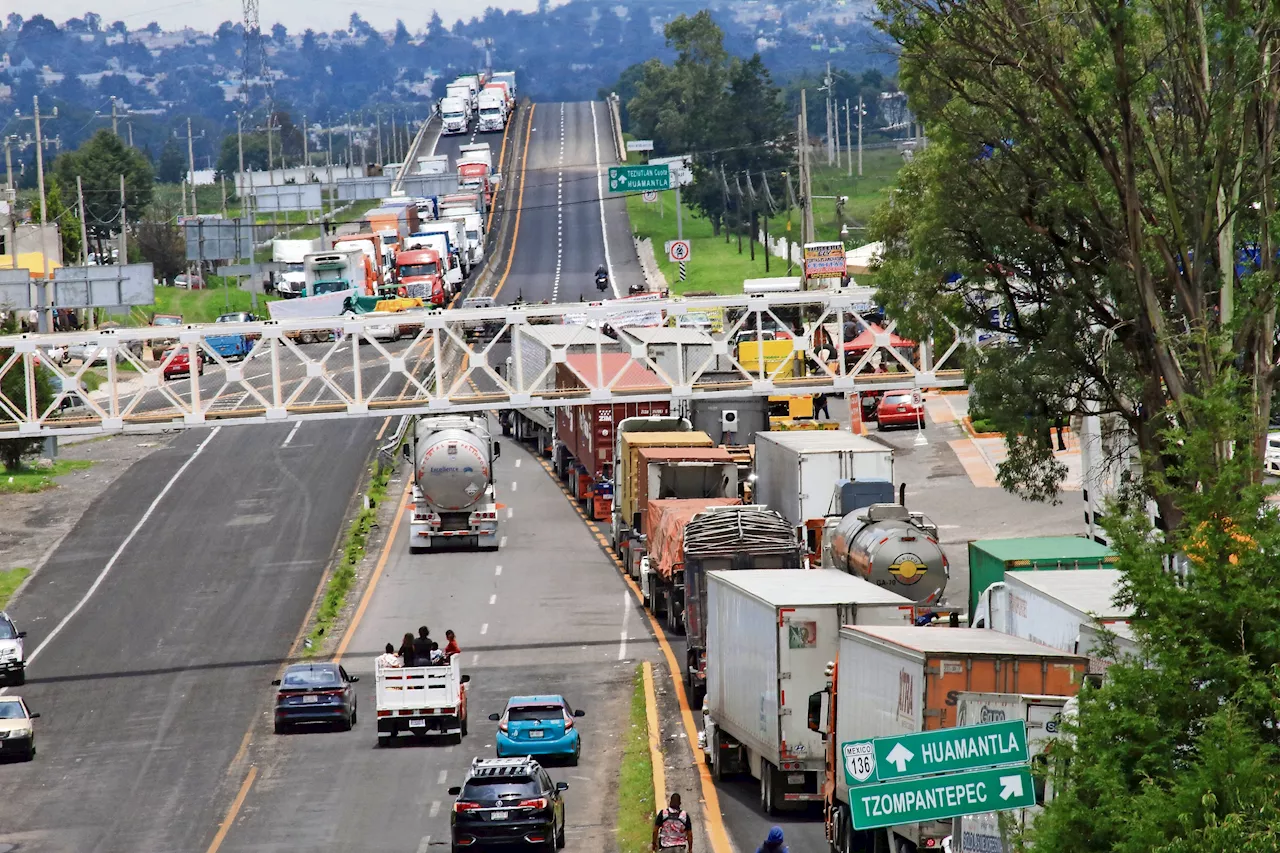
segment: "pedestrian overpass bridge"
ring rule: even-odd
[[[0,438],[138,432],[199,426],[393,415],[438,414],[617,402],[851,393],[890,389],[963,387],[959,357],[966,337],[953,326],[938,344],[907,342],[862,318],[868,307],[862,295],[836,291],[678,299],[631,298],[604,302],[497,306],[490,308],[409,311],[397,314],[0,336]],[[229,338],[252,347],[234,363],[220,354]],[[186,372],[181,356],[198,369]]]

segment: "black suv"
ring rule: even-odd
[[[565,819],[562,792],[568,788],[567,782],[554,782],[538,762],[529,758],[475,758],[463,786],[450,788],[448,793],[456,797],[451,820],[452,850],[474,849],[489,845],[516,845],[551,851],[565,846]]]

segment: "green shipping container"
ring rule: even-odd
[[[1111,549],[1088,538],[1072,536],[1018,538],[970,541],[968,545],[970,578],[969,613],[971,619],[980,595],[990,586],[1003,580],[1006,571],[1023,571],[1077,569],[1097,569],[1111,566],[1119,560]]]

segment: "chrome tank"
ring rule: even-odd
[[[923,605],[936,604],[944,592],[949,575],[949,564],[937,540],[936,530],[922,515],[910,513],[902,506],[894,504],[877,504],[853,512],[841,519],[827,538],[830,562],[835,568],[863,578]]]
[[[459,511],[468,509],[483,500],[492,475],[491,442],[486,428],[466,418],[442,418],[419,421],[416,451],[417,484],[425,500],[439,511]]]

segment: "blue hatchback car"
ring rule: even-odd
[[[585,716],[583,709],[574,710],[562,696],[557,695],[511,696],[503,713],[490,715],[489,719],[499,722],[496,744],[497,757],[538,756],[553,756],[564,757],[573,765],[577,765],[581,750],[580,734],[575,726],[575,719]]]

